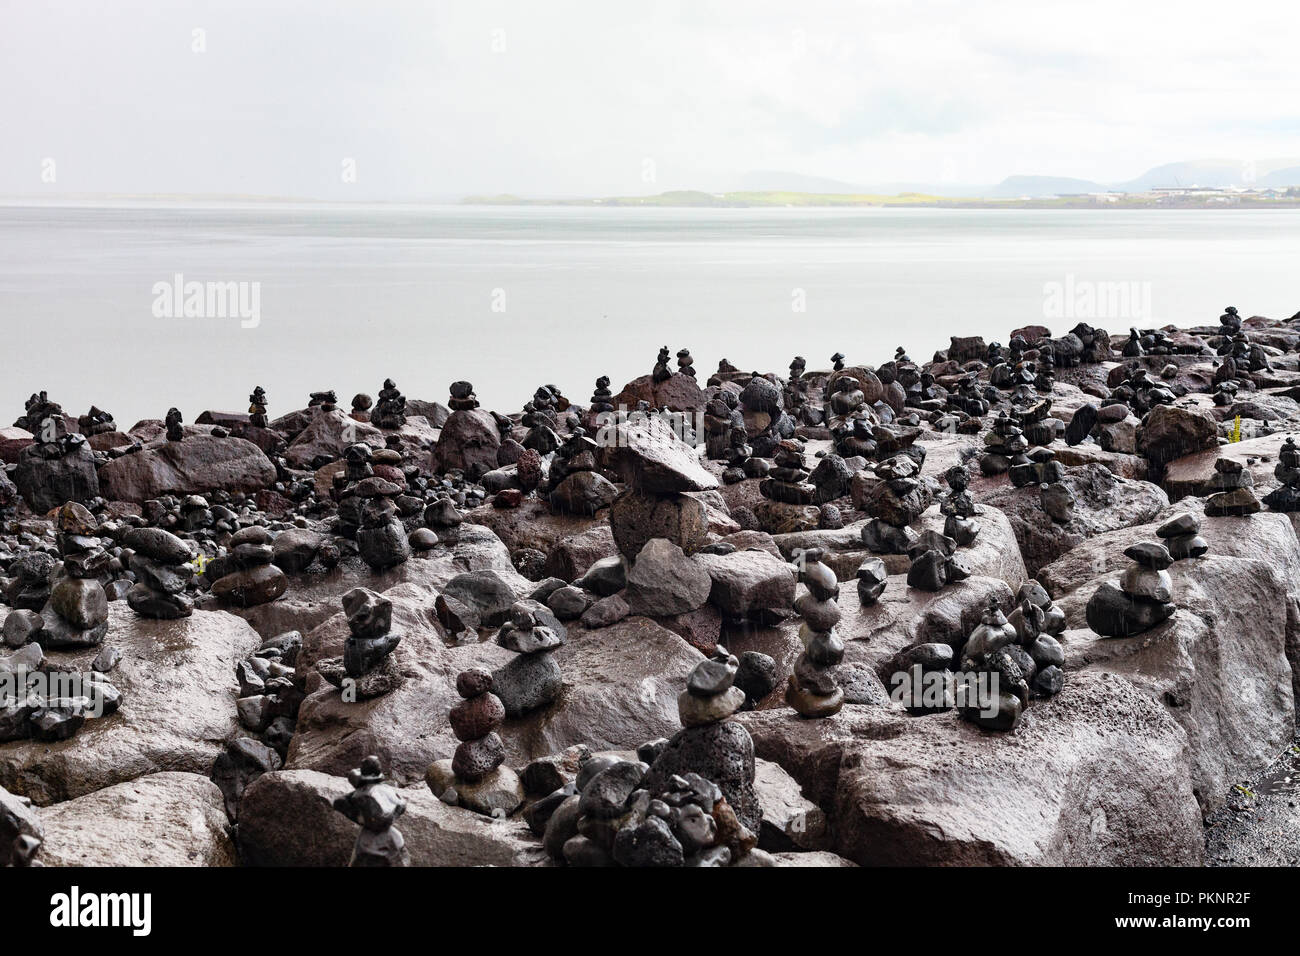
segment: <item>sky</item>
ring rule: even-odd
[[[632,3],[585,0],[446,0],[411,2],[312,0],[112,0],[0,0],[0,194],[168,193],[229,194],[344,200],[439,200],[498,193],[537,196],[646,194],[676,188],[735,189],[752,170],[773,170],[856,183],[995,183],[1010,175],[1043,174],[1117,183],[1165,162],[1213,157],[1253,160],[1300,155],[1300,70],[1294,68],[1300,18],[1288,5],[1199,3],[898,0],[862,3],[833,0]]]

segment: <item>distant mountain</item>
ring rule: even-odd
[[[1046,198],[1059,195],[1106,192],[1109,188],[1091,181],[1067,177],[1016,175],[1007,178],[984,194],[987,198]]]
[[[1283,188],[1300,186],[1300,165],[1274,171],[1258,178],[1255,184],[1260,187]]]
[[[1140,192],[1155,188],[1200,186],[1214,188],[1291,185],[1291,182],[1273,182],[1272,178],[1281,172],[1300,166],[1300,159],[1280,158],[1250,162],[1238,159],[1210,159],[1172,163],[1155,167],[1133,180],[1115,185],[1116,189],[1128,192]],[[1285,179],[1295,175],[1294,170],[1289,175]]]

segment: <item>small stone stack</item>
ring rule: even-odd
[[[68,503],[57,514],[57,543],[63,559],[64,576],[53,586],[49,603],[42,612],[43,626],[34,639],[45,648],[81,648],[99,645],[107,632],[109,610],[107,596],[97,577],[106,573],[113,558],[104,551],[97,535],[97,524],[92,514],[80,504]]]
[[[478,408],[479,404],[474,393],[472,384],[467,381],[456,381],[451,384],[450,389],[449,408],[453,411],[468,411]]]
[[[403,638],[392,630],[392,604],[390,600],[366,588],[356,587],[343,595],[342,604],[349,630],[342,657],[322,659],[315,668],[328,683],[343,690],[346,699],[351,701],[376,698],[400,686],[404,679],[390,657]]]
[[[567,631],[549,608],[535,600],[519,600],[511,607],[509,617],[496,634],[496,644],[518,655],[493,673],[493,685],[504,706],[507,715],[514,718],[548,705],[557,699],[563,687],[563,675],[552,653],[566,642]]]
[[[608,376],[601,375],[596,381],[589,408],[589,424],[597,424],[596,416],[607,415],[616,410],[612,402],[613,394],[610,388],[611,381]]]
[[[473,668],[460,673],[456,680],[456,689],[462,700],[449,711],[449,721],[459,743],[452,758],[435,761],[427,770],[426,781],[434,795],[449,805],[462,807],[491,817],[504,817],[513,812],[523,801],[523,787],[518,775],[505,764],[505,747],[497,731],[505,719],[505,707],[494,692],[494,675],[481,668]]]
[[[1228,458],[1220,458],[1215,463],[1215,474],[1202,490],[1209,495],[1205,504],[1206,517],[1245,516],[1259,512],[1262,505],[1253,490],[1253,478],[1240,461]]]
[[[1293,437],[1288,436],[1279,452],[1278,462],[1274,469],[1274,476],[1281,483],[1279,487],[1264,497],[1263,501],[1271,510],[1279,512],[1300,512],[1300,450]]]
[[[78,417],[78,425],[82,434],[88,437],[115,431],[116,427],[113,415],[92,405],[87,414]]]
[[[261,385],[255,387],[249,398],[249,424],[260,429],[269,427],[267,415],[267,396]]]
[[[1086,615],[1088,626],[1098,634],[1110,637],[1127,637],[1142,633],[1171,616],[1176,609],[1172,601],[1172,582],[1167,569],[1174,561],[1165,545],[1154,542],[1144,542],[1132,546],[1123,553],[1135,563],[1125,570],[1118,583],[1107,581],[1102,583],[1087,604]]]
[[[774,465],[768,472],[768,476],[760,484],[760,492],[765,498],[786,504],[809,505],[816,501],[816,488],[809,482],[810,472],[804,455],[802,443],[793,438],[779,442],[773,457]]]
[[[272,563],[274,556],[270,535],[266,528],[255,525],[243,529],[233,535],[228,544],[230,560],[236,570],[217,579],[212,586],[212,592],[218,599],[242,608],[254,607],[275,600],[287,590],[288,580],[284,572]]]
[[[597,443],[587,435],[584,429],[576,428],[555,453],[551,462],[548,476],[546,496],[553,510],[559,513],[592,515],[611,504],[617,495],[617,488],[597,470]]]
[[[863,503],[864,509],[874,517],[863,526],[861,534],[862,540],[867,549],[876,554],[907,554],[916,541],[916,535],[909,526],[918,519],[928,506],[929,500],[919,480],[920,466],[908,455],[898,455],[876,466],[876,475],[881,481],[869,500]]]
[[[966,675],[975,675],[974,685],[966,684],[962,698],[956,701],[964,716],[988,730],[1008,731],[1014,728],[1029,700],[1030,690],[1021,663],[1028,659],[1019,644],[1016,628],[1010,624],[993,598],[989,603],[977,626],[967,640],[961,654],[961,669]],[[979,699],[982,691],[989,695],[987,699]]]
[[[740,710],[746,699],[745,691],[734,685],[739,661],[723,647],[717,645],[712,656],[696,665],[688,676],[686,688],[678,697],[679,718],[684,727],[700,727],[723,720]]]
[[[688,348],[683,348],[677,352],[677,358],[678,372],[689,376],[692,378],[696,378],[696,371],[693,366],[693,359]]]
[[[406,530],[398,514],[396,500],[403,492],[404,487],[377,475],[359,481],[353,490],[354,495],[361,500],[360,525],[356,532],[356,539],[361,556],[372,569],[378,571],[402,564],[411,557],[411,549]]]
[[[983,474],[991,476],[1008,472],[1014,465],[1030,464],[1026,455],[1029,445],[1016,421],[1007,415],[1005,410],[1000,413],[985,437],[985,452],[980,461],[980,467]]]
[[[851,427],[853,419],[863,417],[866,401],[866,397],[855,378],[847,375],[834,377],[826,402],[824,413],[824,422],[835,432],[843,431]]]
[[[952,539],[960,546],[970,546],[978,535],[981,525],[975,518],[977,510],[969,490],[970,474],[968,468],[963,464],[955,464],[943,474],[951,492],[940,501],[940,512],[945,515],[944,535]]]
[[[846,357],[842,352],[835,352],[831,357],[832,366],[834,371],[838,372],[843,370],[845,366],[844,361]]]
[[[722,479],[725,484],[735,484],[747,478],[764,478],[770,473],[771,467],[766,459],[753,457],[753,448],[748,442],[747,432],[743,424],[733,424],[728,433],[728,443],[723,456],[727,466],[722,475]]]
[[[177,408],[173,407],[168,411],[164,421],[166,433],[166,437],[169,442],[181,442],[184,438],[183,419],[180,412]]]
[[[670,353],[667,346],[662,346],[659,351],[657,359],[651,374],[651,379],[654,384],[659,384],[664,382],[671,378],[672,373],[668,366],[670,359]]]
[[[821,559],[825,555],[819,547],[796,552],[794,563],[798,569],[799,581],[807,586],[808,592],[795,601],[795,609],[803,618],[799,634],[805,650],[797,658],[786,691],[786,702],[802,716],[808,718],[824,718],[834,716],[843,706],[844,694],[836,679],[836,669],[842,660],[845,649],[843,641],[834,630],[842,615],[836,602],[840,590],[835,574]]]
[[[384,380],[383,386],[378,394],[378,400],[370,416],[370,422],[377,427],[387,429],[397,429],[406,423],[405,412],[406,400],[391,378]]]
[[[333,389],[321,391],[311,392],[309,398],[309,408],[320,408],[324,411],[329,411],[334,409],[338,403],[337,393]]]
[[[127,603],[140,616],[156,619],[174,619],[190,616],[194,604],[184,591],[193,583],[194,575],[189,563],[194,558],[189,544],[164,529],[146,527],[131,529],[123,539],[124,546],[131,551],[128,561],[129,569],[135,574],[136,582],[127,593]]]
[[[69,433],[61,405],[49,400],[45,391],[31,396],[26,403],[26,414],[17,420],[16,426],[32,433],[36,441],[21,449],[12,483],[34,513],[41,514],[59,507],[68,501],[89,502],[99,494],[99,486],[96,460],[84,434]],[[1,485],[8,486],[7,478]]]
[[[394,788],[385,782],[379,759],[374,756],[367,756],[359,768],[349,771],[348,779],[354,790],[350,793],[335,799],[332,805],[334,809],[361,826],[349,864],[350,867],[404,867],[410,865],[410,856],[401,833],[393,826],[405,811],[407,803]]]
[[[1175,561],[1200,557],[1209,551],[1209,544],[1199,535],[1200,521],[1190,514],[1183,513],[1173,517],[1157,528],[1156,533],[1164,542],[1171,556]]]
[[[704,416],[706,455],[710,460],[727,460],[729,451],[733,442],[733,432],[739,428],[743,445],[747,442],[747,435],[744,430],[744,415],[739,409],[739,399],[736,393],[728,389],[719,389],[715,395],[705,403]]]
[[[781,389],[772,381],[754,372],[742,390],[739,398],[748,440],[758,457],[766,458],[772,456],[783,435],[783,410]],[[791,427],[784,433],[787,438],[794,433]]]
[[[921,533],[907,551],[911,561],[907,577],[908,586],[936,593],[949,583],[968,578],[970,572],[963,559],[958,555],[956,542],[948,536],[927,530]]]
[[[888,577],[888,572],[883,560],[879,558],[869,557],[862,562],[856,573],[857,584],[860,606],[867,607],[876,603],[885,589]]]
[[[833,432],[836,450],[840,455],[847,458],[856,456],[869,460],[876,458],[878,447],[871,424],[864,418],[852,418],[847,427]]]
[[[1241,332],[1242,326],[1242,320],[1236,307],[1232,306],[1227,306],[1223,315],[1219,317],[1220,327],[1219,333],[1226,337],[1231,337],[1236,335]]]
[[[370,412],[373,406],[373,399],[368,393],[356,393],[352,399],[351,404],[350,416],[353,420],[361,422],[368,422],[370,419]]]

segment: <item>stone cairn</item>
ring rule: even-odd
[[[325,659],[317,663],[317,670],[327,682],[348,692],[355,692],[356,699],[370,699],[389,692],[401,683],[401,674],[391,660],[391,655],[403,639],[401,633],[392,631],[392,601],[366,588],[356,587],[343,594],[342,603],[349,630],[342,657]]]
[[[908,586],[936,593],[951,582],[962,580],[969,576],[970,572],[963,559],[958,555],[956,541],[946,535],[927,530],[917,536],[908,549],[908,554],[911,561],[907,577]]]
[[[856,379],[846,374],[835,378],[831,386],[824,411],[824,420],[835,435],[851,428],[855,419],[860,419],[865,416],[866,398]]]
[[[63,575],[52,588],[49,603],[42,613],[43,627],[34,639],[46,648],[81,648],[99,645],[103,641],[108,625],[108,598],[97,577],[106,573],[113,559],[101,546],[94,517],[83,505],[69,502],[60,509],[57,520],[57,545],[63,560]]]
[[[180,412],[177,408],[173,407],[167,412],[164,423],[166,435],[166,439],[170,442],[181,442],[184,438],[183,419]]]
[[[653,384],[659,384],[666,381],[671,378],[672,373],[668,365],[670,358],[670,352],[667,346],[662,346],[660,350],[655,364],[652,370],[651,377]]]
[[[735,392],[720,387],[712,398],[708,399],[704,406],[705,454],[711,460],[728,460],[732,441],[732,432],[738,428],[742,433],[742,445],[747,437],[744,433],[744,419],[739,407],[739,399]]]
[[[22,449],[13,478],[13,483],[34,513],[44,513],[59,507],[67,501],[89,502],[99,494],[99,487],[95,457],[84,434],[69,433],[61,405],[49,400],[47,393],[43,391],[27,399],[24,415],[15,422],[16,426],[32,433],[36,441]]]
[[[557,450],[552,458],[547,478],[546,497],[553,511],[561,513],[594,515],[602,508],[609,506],[617,495],[617,488],[597,470],[598,444],[587,435],[586,431],[580,427],[575,429]],[[540,461],[537,474],[540,480]]]
[[[883,560],[876,557],[869,557],[862,562],[856,573],[857,586],[859,597],[860,607],[867,607],[875,604],[883,593],[887,584],[888,572]]]
[[[773,458],[774,466],[768,470],[766,478],[761,481],[759,489],[763,497],[785,504],[798,505],[808,505],[815,502],[818,490],[809,480],[811,474],[806,461],[802,443],[795,439],[785,439],[777,445]]]
[[[1156,531],[1157,536],[1162,539],[1171,556],[1175,561],[1200,557],[1209,551],[1209,544],[1199,535],[1200,521],[1188,513],[1180,513],[1162,524]]]
[[[354,538],[360,525],[363,500],[355,494],[355,486],[374,475],[372,464],[373,449],[366,443],[358,443],[348,447],[343,454],[344,470],[334,475],[332,493],[338,501],[338,515],[339,534],[346,538]]]
[[[194,583],[194,572],[189,563],[194,559],[190,544],[162,528],[144,527],[128,531],[122,542],[129,551],[128,566],[135,576],[135,583],[127,593],[127,604],[140,616],[155,619],[175,619],[189,616],[193,610],[193,602],[185,592]]]
[[[517,774],[505,764],[505,746],[497,732],[505,718],[505,708],[494,692],[493,675],[483,668],[473,668],[460,673],[456,680],[456,689],[462,700],[449,711],[449,720],[459,743],[452,758],[435,761],[427,770],[426,781],[432,792],[445,803],[489,816],[502,817],[514,812],[523,801],[523,786]]]
[[[78,425],[82,434],[89,436],[108,433],[116,431],[116,424],[112,415],[92,404],[87,414],[78,417]]]
[[[360,525],[356,532],[356,540],[362,558],[374,570],[379,571],[402,564],[411,557],[411,548],[405,528],[398,514],[397,500],[403,493],[405,487],[376,474],[359,481],[352,489],[353,495],[361,500]]]
[[[312,392],[309,397],[309,408],[320,408],[325,411],[330,411],[337,407],[338,401],[337,395],[335,391],[331,389],[322,391]]]
[[[452,383],[450,387],[449,408],[453,411],[466,411],[475,409],[479,407],[479,403],[474,393],[472,384],[467,381],[457,381]]]
[[[711,656],[696,665],[688,676],[686,688],[678,697],[678,712],[682,725],[689,728],[709,725],[725,719],[740,710],[746,699],[746,693],[734,684],[739,664],[738,659],[721,646],[717,646]]]
[[[978,625],[965,642],[961,652],[961,669],[964,674],[977,676],[974,686],[967,684],[954,702],[965,717],[987,730],[1008,731],[1014,728],[1032,697],[1050,697],[1060,692],[1064,682],[1064,653],[1055,638],[1042,629],[1049,616],[1040,601],[1054,609],[1053,626],[1059,613],[1041,587],[1031,581],[1021,588],[1016,624],[1011,623],[992,597]],[[1060,614],[1060,626],[1064,628],[1064,615]],[[981,700],[981,690],[990,696]]]
[[[965,464],[955,464],[944,473],[944,478],[951,491],[940,501],[940,512],[945,516],[944,535],[954,540],[958,546],[971,546],[978,535],[981,525],[976,519],[977,509],[969,491],[970,473]]]
[[[825,553],[818,547],[796,552],[794,556],[799,579],[809,590],[795,601],[795,609],[803,619],[799,633],[804,649],[796,661],[786,689],[786,702],[804,718],[825,718],[835,716],[843,706],[844,693],[836,681],[836,669],[844,657],[845,645],[834,629],[841,616],[836,600],[839,594],[839,586],[834,571],[821,561]]]
[[[245,608],[256,606],[275,600],[287,590],[288,580],[283,570],[273,564],[274,553],[269,531],[262,526],[254,525],[237,531],[228,542],[229,562],[234,565],[234,570],[216,579],[212,585],[212,594],[224,602]]]
[[[395,788],[386,783],[378,756],[367,756],[359,768],[349,771],[348,779],[354,790],[350,793],[336,798],[332,804],[334,809],[361,826],[349,863],[349,867],[405,867],[410,865],[410,856],[403,837],[394,825],[406,810],[406,803]]]
[[[1106,581],[1101,584],[1086,606],[1086,619],[1089,627],[1098,634],[1109,637],[1129,637],[1146,631],[1173,615],[1176,608],[1172,601],[1172,582],[1167,569],[1174,560],[1165,545],[1155,542],[1143,542],[1127,548],[1123,554],[1135,563],[1126,568],[1118,582]]]
[[[831,357],[833,371],[842,371],[845,367],[844,362],[846,357],[843,353],[836,351]]]
[[[508,619],[500,628],[495,639],[498,645],[515,653],[516,657],[493,673],[493,686],[505,709],[507,715],[514,718],[548,705],[557,699],[563,687],[563,675],[552,653],[566,641],[567,631],[549,608],[536,601],[527,599],[518,601],[511,607]]]
[[[373,399],[368,393],[358,393],[352,398],[350,416],[353,420],[361,422],[368,422],[370,419],[370,412],[373,406]]]
[[[267,394],[260,385],[255,387],[249,398],[249,404],[250,425],[259,428],[269,428],[269,422],[267,416]]]
[[[1031,464],[1026,454],[1029,445],[1018,423],[1003,410],[997,417],[985,437],[985,452],[980,460],[980,469],[985,476],[992,476],[1008,472],[1013,466]]]
[[[1207,517],[1238,516],[1247,516],[1261,511],[1261,504],[1253,489],[1253,478],[1240,461],[1220,457],[1215,463],[1215,473],[1202,490],[1206,495],[1205,512]]]
[[[679,374],[684,374],[694,378],[696,377],[696,371],[693,366],[693,359],[688,348],[683,348],[676,353],[678,370]]]
[[[739,398],[748,442],[752,446],[754,455],[763,458],[771,457],[782,439],[783,421],[782,394],[780,388],[769,379],[754,373],[742,390]],[[784,437],[793,436],[793,428],[789,428]]]
[[[616,409],[612,401],[613,394],[610,388],[611,381],[608,376],[602,375],[596,381],[594,390],[590,400],[588,424],[594,427],[598,426],[602,420],[598,417],[612,414]]]
[[[875,470],[878,481],[868,500],[863,502],[864,510],[874,516],[863,526],[861,537],[866,549],[875,554],[907,554],[918,538],[909,526],[919,518],[929,504],[929,498],[919,478],[920,466],[908,455],[898,455],[877,465]]]
[[[1278,462],[1274,469],[1274,476],[1281,483],[1279,487],[1264,497],[1263,501],[1271,510],[1279,512],[1300,512],[1300,450],[1297,446],[1293,437],[1288,436],[1279,452]]]
[[[385,380],[378,396],[378,400],[370,416],[370,422],[377,427],[387,429],[397,429],[402,427],[406,421],[405,412],[406,400],[391,378]]]

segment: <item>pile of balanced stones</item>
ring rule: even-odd
[[[1208,496],[1205,503],[1205,513],[1207,517],[1246,516],[1259,512],[1262,506],[1253,489],[1253,477],[1240,461],[1228,458],[1219,458],[1215,463],[1215,473],[1202,490]]]
[[[392,630],[392,602],[387,598],[361,586],[344,593],[342,603],[349,631],[342,658],[329,658],[317,662],[316,668],[325,680],[343,691],[345,699],[370,699],[389,692],[402,684],[402,674],[389,657],[400,643],[402,634]]]
[[[1157,536],[1162,539],[1174,561],[1200,557],[1209,551],[1209,545],[1200,535],[1200,521],[1191,514],[1181,513],[1163,523],[1156,531]]]
[[[154,527],[139,527],[128,531],[122,542],[129,551],[128,566],[135,576],[135,583],[127,593],[127,601],[132,610],[143,617],[158,619],[177,619],[191,615],[194,607],[193,600],[187,592],[194,585],[193,554],[190,544],[165,529]]]
[[[228,542],[228,555],[213,573],[221,575],[213,581],[211,592],[221,601],[243,608],[253,607],[275,600],[288,589],[288,580],[283,570],[273,563],[274,554],[269,531],[262,526],[254,525],[237,531]]]
[[[843,659],[845,648],[843,641],[835,631],[841,612],[836,601],[839,595],[839,586],[834,572],[821,560],[825,553],[821,549],[813,548],[798,552],[793,563],[798,569],[798,579],[808,588],[807,592],[795,601],[795,610],[803,617],[799,635],[805,649],[796,660],[786,691],[786,702],[804,718],[824,718],[835,716],[843,706],[844,694],[836,679],[836,669]]]
[[[1065,628],[1065,617],[1038,583],[1031,580],[1022,586],[1018,595],[1018,605],[1009,619],[992,598],[978,625],[965,642],[960,654],[962,673],[975,676],[974,686],[967,685],[965,701],[960,701],[962,714],[986,729],[1005,731],[1013,729],[1032,699],[1052,697],[1060,692],[1064,684],[1064,652],[1056,636]]]
[[[1293,512],[1300,511],[1300,450],[1293,437],[1288,436],[1279,452],[1278,461],[1274,468],[1274,475],[1281,485],[1264,497],[1263,501],[1271,510],[1281,512]]]
[[[487,816],[504,817],[515,811],[525,798],[520,777],[505,764],[505,747],[497,731],[504,721],[506,713],[503,703],[495,693],[493,675],[483,668],[472,668],[457,675],[456,690],[462,700],[450,709],[449,720],[459,743],[452,758],[435,761],[427,770],[426,781],[434,795],[449,805],[462,807]]]
[[[864,510],[873,517],[862,527],[861,538],[867,550],[877,554],[907,554],[916,542],[916,535],[909,526],[916,521],[929,505],[929,493],[919,478],[921,466],[909,455],[897,455],[876,466],[875,473],[879,480],[869,500],[864,503]]]
[[[378,400],[370,414],[370,422],[377,427],[387,429],[399,429],[406,423],[405,412],[406,400],[391,378],[385,380],[378,396]]]
[[[970,546],[978,535],[981,523],[976,519],[977,510],[972,497],[968,489],[971,477],[968,468],[962,463],[950,467],[943,475],[951,491],[940,500],[940,513],[945,516],[944,535],[956,542],[960,546]]]
[[[267,396],[265,391],[260,385],[255,387],[249,398],[249,422],[252,426],[265,429],[269,427],[267,416]]]
[[[1124,553],[1133,563],[1125,569],[1118,582],[1103,581],[1086,605],[1086,619],[1089,627],[1098,634],[1109,637],[1129,637],[1148,630],[1171,616],[1176,609],[1173,603],[1172,582],[1167,570],[1174,560],[1166,545],[1155,542],[1141,542],[1126,549]]]
[[[100,645],[107,631],[109,610],[107,595],[98,578],[107,571],[113,559],[104,550],[97,535],[97,523],[93,515],[82,505],[70,501],[59,510],[57,522],[57,544],[63,559],[62,576],[52,587],[49,603],[42,611],[42,626],[36,640],[46,648],[79,648]]]
[[[503,705],[508,716],[515,718],[548,705],[557,699],[563,687],[563,675],[552,653],[566,642],[567,631],[549,607],[531,599],[514,602],[507,618],[496,634],[496,644],[517,654],[514,658],[493,673],[493,688]]]
[[[333,808],[360,826],[349,864],[353,867],[403,867],[411,865],[403,836],[393,825],[406,810],[406,802],[393,787],[386,783],[378,757],[367,756],[359,768],[349,771],[348,780],[354,791],[333,800]]]

